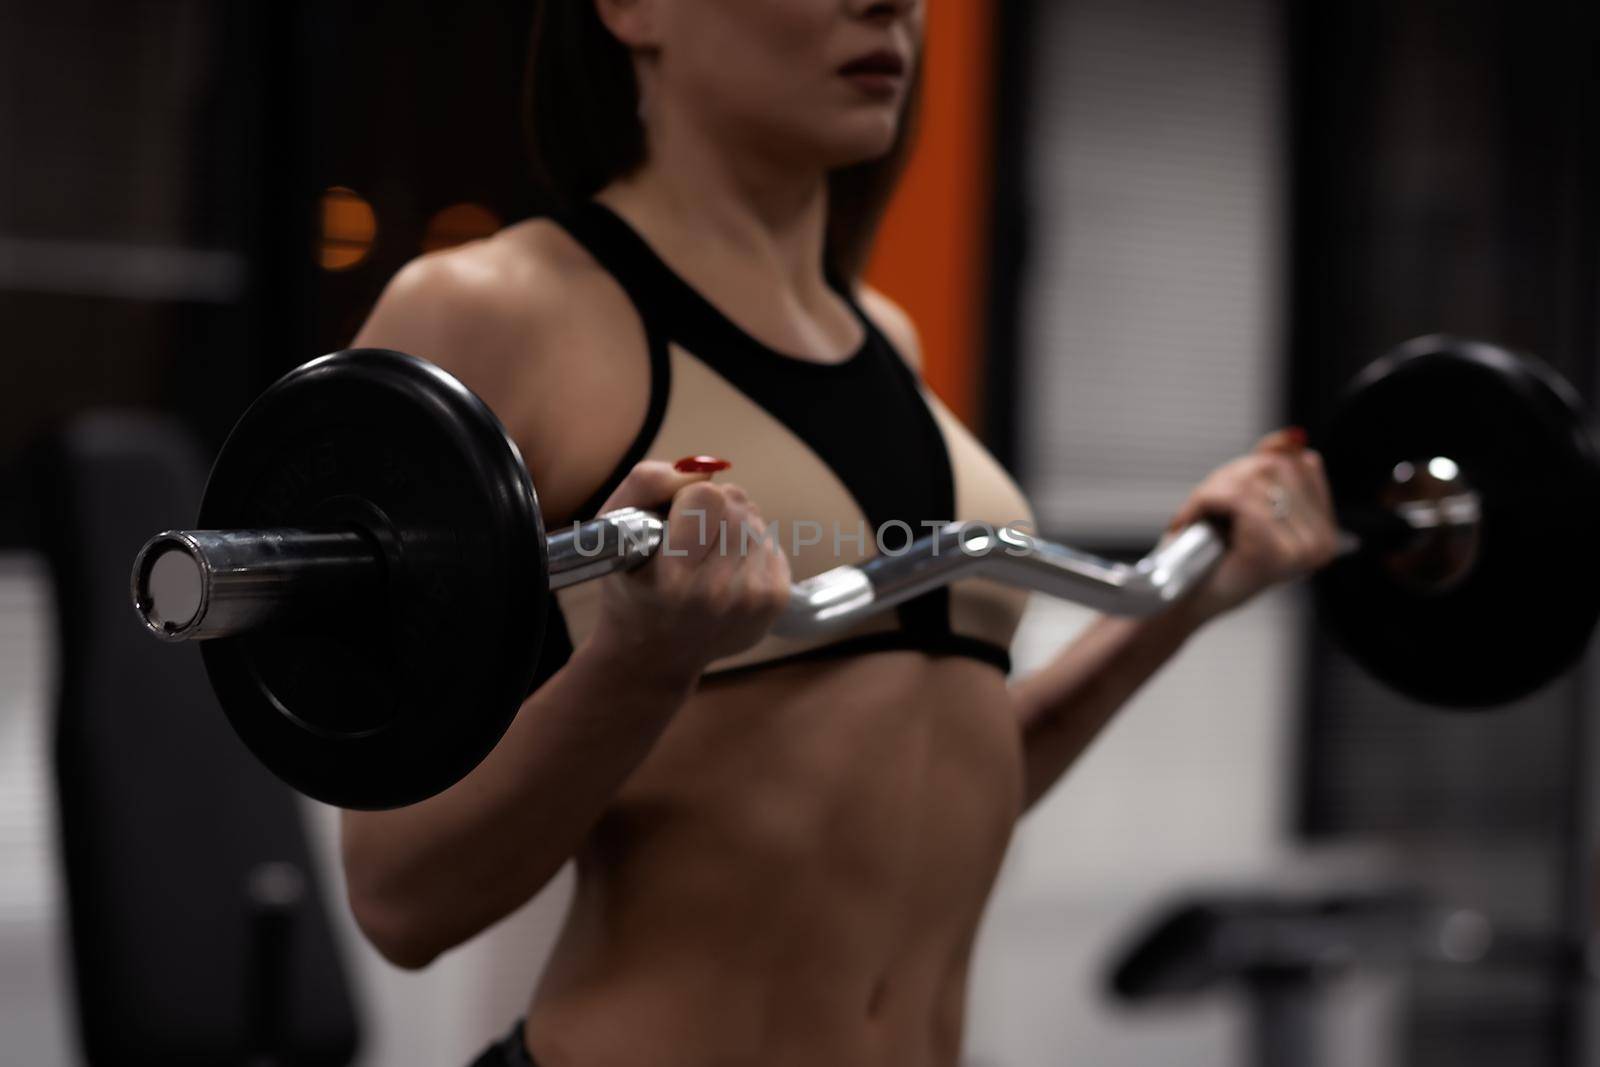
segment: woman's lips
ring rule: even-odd
[[[866,54],[839,67],[839,74],[848,80],[864,93],[877,97],[893,96],[898,92],[905,78],[906,63],[899,55],[886,50]]]

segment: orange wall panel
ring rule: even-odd
[[[921,121],[917,143],[906,173],[883,222],[867,272],[867,281],[904,306],[919,328],[923,345],[925,378],[933,389],[968,425],[976,427],[981,404],[981,347],[988,247],[988,210],[992,171],[992,42],[995,0],[929,0],[927,17]]]

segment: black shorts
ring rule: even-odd
[[[538,1067],[526,1050],[523,1032],[523,1020],[519,1019],[508,1034],[491,1045],[471,1063],[468,1067]]]

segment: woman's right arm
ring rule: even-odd
[[[690,693],[696,676],[679,665],[649,663],[596,634],[522,706],[507,734],[479,767],[446,793],[406,808],[382,812],[347,811],[342,814],[342,849],[350,903],[361,930],[386,958],[401,967],[418,968],[510,913],[540,890],[565,862]]]
[[[786,560],[762,541],[747,555],[717,553],[700,535],[721,521],[761,528],[760,514],[737,487],[649,461],[634,468],[601,511],[621,506],[668,506],[668,538],[675,551],[632,572],[602,579],[601,617],[592,634],[520,709],[504,739],[470,775],[440,795],[407,808],[379,812],[347,811],[342,814],[342,847],[349,899],[357,922],[379,951],[397,965],[417,969],[509,913],[539,891],[570,857],[692,691],[704,665],[758,641],[788,601],[789,573]],[[452,322],[467,309],[457,292],[442,308],[416,272],[393,285],[356,342],[427,354],[480,389],[493,387],[506,368],[482,365],[497,359],[489,306],[470,309],[477,317],[465,324],[477,348],[449,335]],[[523,445],[535,473],[553,458]],[[516,398],[483,394],[492,407],[513,406]],[[511,331],[525,347],[530,337],[524,329]],[[439,709],[440,714],[472,714],[472,709]]]

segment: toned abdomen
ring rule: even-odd
[[[757,1063],[953,1065],[957,1059],[966,963],[977,924],[1019,810],[1022,784],[1020,738],[1000,672],[973,660],[896,651],[844,660],[795,664],[707,682],[678,716],[595,830],[579,860],[579,887],[565,931],[534,1001],[530,1027],[543,1067]]]

